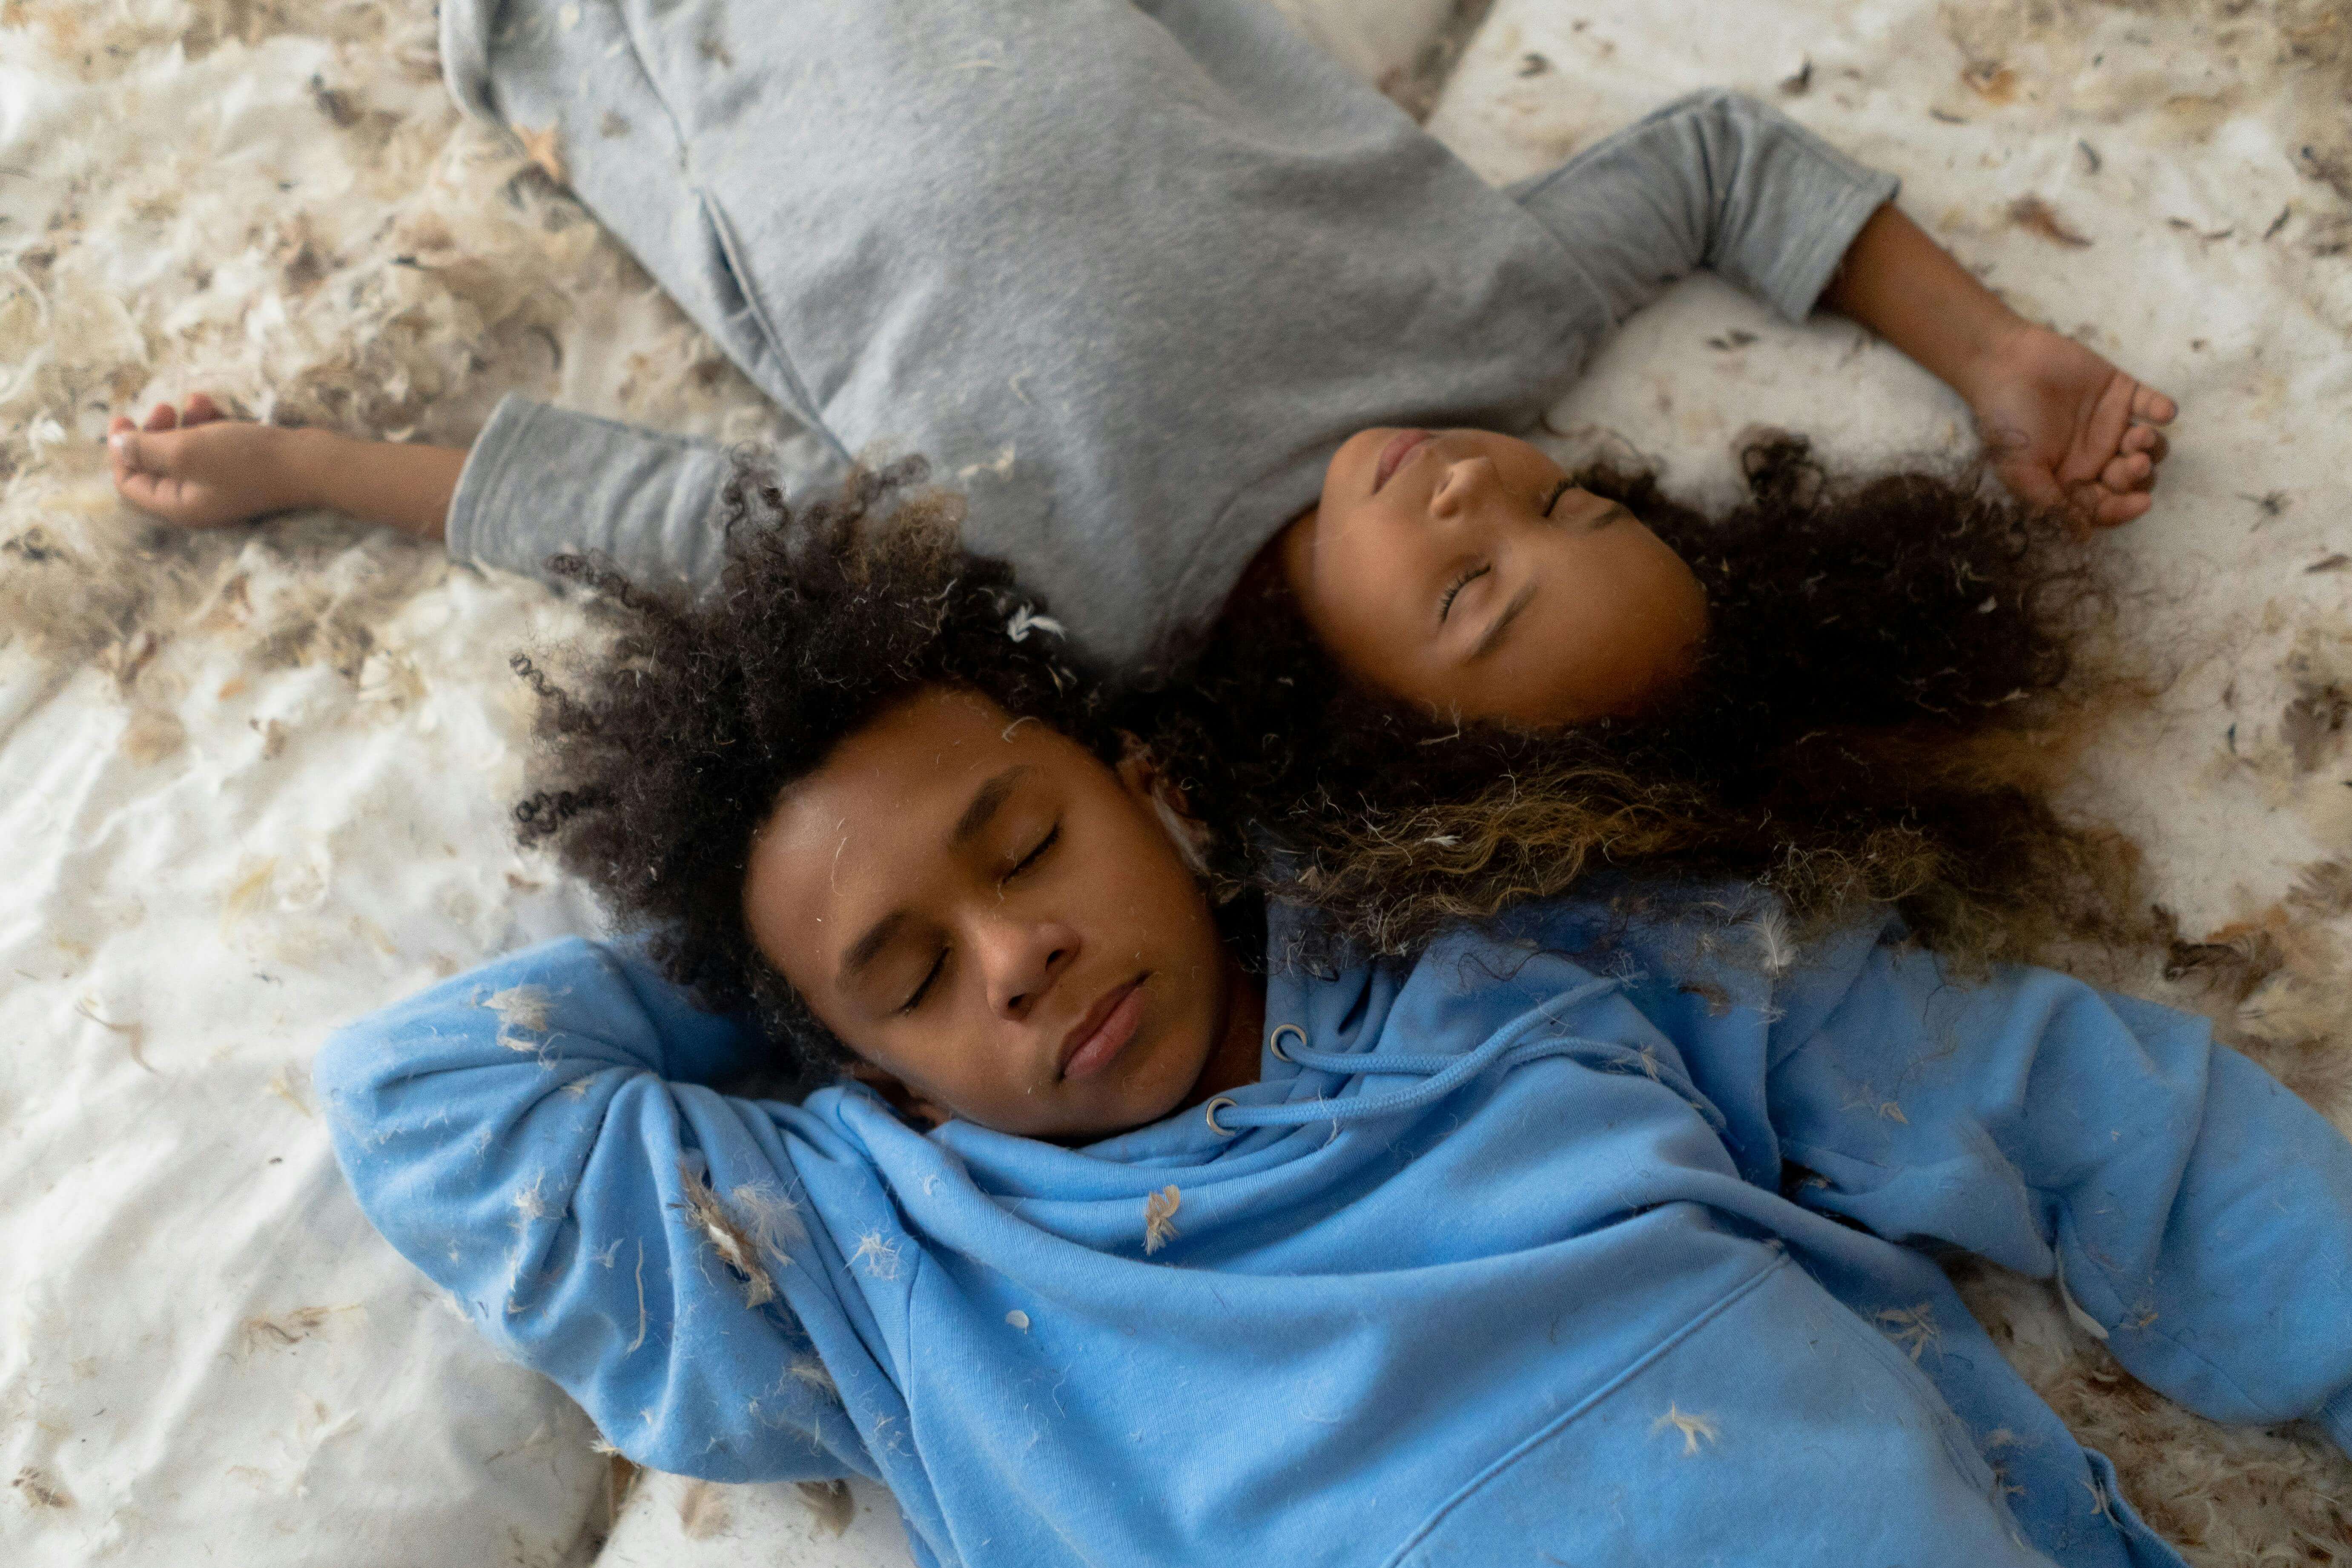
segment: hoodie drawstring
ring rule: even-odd
[[[1281,1026],[1271,1048],[1276,1057],[1310,1069],[1353,1077],[1420,1075],[1420,1083],[1369,1095],[1242,1107],[1231,1096],[1218,1095],[1202,1107],[1206,1125],[1219,1136],[1230,1137],[1245,1128],[1301,1125],[1328,1121],[1337,1125],[1411,1111],[1444,1097],[1499,1061],[1509,1067],[1582,1050],[1641,1063],[1654,1078],[1656,1069],[1643,1054],[1621,1044],[1570,1035],[1528,1037],[1581,1003],[1625,984],[1622,976],[1599,977],[1554,998],[1540,1009],[1494,1035],[1471,1052],[1444,1056],[1401,1056],[1323,1052],[1304,1047],[1304,1032],[1296,1026]],[[1285,1047],[1284,1036],[1301,1042]]]

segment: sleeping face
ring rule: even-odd
[[[1318,506],[1291,525],[1279,542],[1284,574],[1310,626],[1340,665],[1358,679],[1443,714],[1540,729],[1635,710],[1688,673],[1706,627],[1705,595],[1683,560],[1622,507],[1571,486],[1561,468],[1531,444],[1491,432],[1373,429],[1350,437],[1328,464]]]
[[[1262,996],[1224,947],[1146,765],[1131,761],[1114,770],[1080,744],[1034,721],[1015,721],[984,696],[932,688],[891,709],[842,742],[821,768],[788,789],[753,842],[743,895],[751,933],[762,952],[903,1107],[932,1121],[953,1115],[1001,1131],[1038,1137],[1098,1135],[1142,1124],[1256,1074]]]

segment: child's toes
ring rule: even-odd
[[[2146,486],[2152,474],[2152,466],[2144,453],[2131,453],[2115,458],[2105,466],[2100,476],[2100,482],[2106,489],[2116,492],[2126,492]]]
[[[151,410],[143,426],[146,431],[152,432],[169,431],[177,427],[179,422],[177,410],[167,402],[157,405]]]
[[[183,426],[197,425],[211,422],[224,417],[224,413],[209,395],[200,392],[193,395],[186,400],[181,417]]]
[[[2149,386],[2142,384],[2136,387],[2130,410],[2134,417],[2160,424],[2169,422],[2177,415],[2177,405],[2173,399]]]

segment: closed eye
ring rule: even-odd
[[[1559,501],[1571,487],[1570,481],[1564,478],[1556,486],[1545,499],[1541,508],[1541,514],[1547,518],[1551,515]]]
[[[1006,874],[1005,880],[1009,880],[1032,868],[1058,840],[1059,826],[1057,822]]]
[[[942,971],[947,955],[946,950],[942,948],[930,967],[914,991],[897,1010],[899,1015],[910,1014],[918,1008]]]
[[[1491,563],[1469,569],[1450,585],[1442,597],[1440,608],[1441,626],[1444,623],[1458,595],[1472,582],[1492,572]]]

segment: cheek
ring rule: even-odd
[[[1311,626],[1332,650],[1361,675],[1388,670],[1399,655],[1408,585],[1422,580],[1430,570],[1419,559],[1421,531],[1402,525],[1383,509],[1360,502],[1321,531],[1313,574],[1300,596]]]

